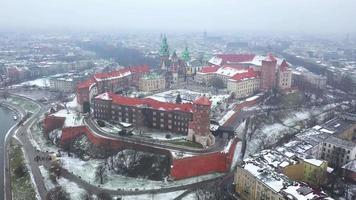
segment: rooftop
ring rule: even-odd
[[[163,102],[159,101],[149,98],[135,98],[127,97],[119,95],[112,93],[104,93],[95,97],[95,99],[108,100],[112,101],[115,104],[117,104],[129,106],[146,106],[156,110],[172,110],[186,112],[192,112],[192,105],[194,104],[188,103],[183,103],[179,104],[167,102]]]
[[[356,144],[353,142],[345,140],[332,136],[328,137],[325,141],[327,143],[329,143],[335,145],[337,147],[341,147],[345,149],[351,150],[355,148],[356,146]]]

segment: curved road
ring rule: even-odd
[[[2,123],[1,127],[2,131],[6,131],[0,135],[1,150],[0,157],[0,185],[1,189],[0,194],[1,194],[0,198],[1,200],[6,199],[4,190],[5,188],[5,173],[8,168],[7,165],[7,147],[8,141],[13,132],[16,128],[16,123],[18,122],[13,121],[12,116],[14,114],[16,114],[18,118],[20,118],[20,114],[15,111],[9,111],[5,113],[5,111],[1,112],[5,114],[1,116],[1,123]],[[1,109],[8,109],[13,110],[11,106],[1,102]]]
[[[47,192],[42,175],[38,166],[43,165],[48,169],[49,163],[44,161],[42,162],[35,162],[34,158],[39,155],[42,156],[46,156],[50,153],[46,152],[41,152],[36,149],[32,144],[29,139],[31,136],[30,127],[37,122],[41,115],[45,113],[49,108],[32,100],[27,98],[27,99],[32,101],[39,105],[41,109],[24,122],[22,126],[19,126],[13,130],[10,135],[14,134],[17,141],[21,144],[25,154],[25,158],[28,163],[37,187],[36,188],[41,199],[45,199]],[[144,194],[151,193],[149,194],[165,193],[175,191],[188,189],[194,187],[198,187],[204,183],[214,182],[222,178],[223,176],[218,177],[196,183],[192,183],[180,186],[176,186],[158,189],[144,190],[113,190],[105,189],[89,183],[83,180],[77,176],[73,174],[62,168],[61,171],[61,176],[76,184],[80,187],[86,190],[91,194],[98,194],[102,192],[105,192],[112,195],[135,195]],[[11,199],[11,190],[10,177],[9,173],[6,173],[6,182],[5,189],[6,200]],[[199,153],[214,151],[213,147],[208,149],[200,150]],[[22,108],[17,108],[20,113],[24,116],[27,113]],[[221,146],[220,146],[215,147],[220,150]],[[166,148],[166,146],[161,146],[162,148]],[[150,142],[149,145],[153,145]],[[7,160],[5,158],[5,163]],[[175,148],[178,150],[179,148]]]
[[[116,140],[124,141],[125,142],[145,145],[157,148],[166,149],[176,151],[182,151],[184,152],[196,154],[207,153],[215,152],[223,150],[227,142],[220,138],[216,138],[215,144],[211,147],[204,149],[196,149],[177,145],[169,144],[162,142],[153,142],[155,141],[149,139],[137,138],[121,136],[110,134],[99,129],[90,117],[83,120],[85,123],[93,133],[99,135],[97,136],[102,136]]]

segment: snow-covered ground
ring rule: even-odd
[[[70,197],[71,200],[82,200],[84,195],[87,193],[86,190],[85,190],[80,187],[75,183],[68,180],[64,178],[60,178],[58,179],[57,180],[58,184],[64,189],[64,191],[68,193]]]
[[[210,101],[212,102],[211,108],[214,109],[228,98],[231,95],[226,94],[220,95],[212,95],[208,93],[203,93],[187,90],[181,89],[177,89],[179,90],[172,90],[159,93],[149,96],[147,97],[149,98],[165,102],[175,102],[177,96],[179,93],[182,99],[182,102],[186,103],[187,102],[191,102],[198,98],[200,96],[205,95],[209,97],[210,97]]]
[[[52,181],[51,179],[50,181],[50,174],[48,170],[43,166],[41,166],[43,165],[39,166],[40,171],[44,181],[45,186],[47,190],[48,191],[55,187],[55,186]]]
[[[49,87],[50,85],[49,78],[47,77],[43,78],[41,78],[29,81],[24,82],[16,85],[11,86],[13,87],[26,86],[35,86],[44,88],[45,87]]]
[[[196,177],[175,181],[170,182],[158,181],[154,181],[145,179],[135,178],[128,177],[117,174],[113,171],[109,170],[107,172],[107,181],[100,187],[115,190],[119,189],[126,190],[133,190],[137,189],[142,190],[154,189],[174,187],[202,181],[217,177],[222,175],[219,173],[215,173],[202,176]],[[95,173],[97,166],[104,162],[104,160],[96,159],[92,159],[88,161],[83,161],[78,158],[70,157],[63,155],[61,158],[61,162],[64,168],[76,175],[81,177],[81,178],[89,183],[93,184],[98,185],[95,178]]]
[[[299,122],[309,119],[312,116],[317,116],[317,119],[323,118],[322,113],[337,106],[337,104],[329,104],[321,107],[317,107],[310,109],[302,109],[294,111],[287,110],[283,113],[284,117],[281,120],[283,124],[277,123],[270,124],[266,124],[262,125],[261,130],[256,130],[256,131],[251,138],[251,140],[248,140],[247,145],[245,156],[256,153],[263,145],[267,145],[275,143],[277,141],[285,135],[297,130],[288,127],[293,127],[299,129],[298,121]],[[242,132],[244,125],[240,125],[240,126],[236,132],[242,134]]]
[[[64,178],[61,178],[57,179],[57,184],[54,184],[50,178],[50,174],[48,170],[44,167],[43,166],[39,166],[40,171],[42,175],[47,191],[48,191],[59,185],[63,188],[65,192],[69,194],[71,200],[81,200],[83,199],[83,195],[86,194],[86,190],[85,190],[81,188],[75,183],[68,180]]]

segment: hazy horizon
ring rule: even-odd
[[[109,0],[105,1],[93,0],[10,0],[1,3],[0,10],[0,31],[9,30],[63,30],[86,31],[139,30],[171,32],[177,31],[181,32],[188,31],[228,32],[245,31],[264,33],[291,33],[324,34],[339,34],[356,33],[356,27],[352,22],[356,18],[356,14],[353,10],[356,6],[356,1],[348,0],[270,0],[266,1],[258,0],[182,0],[178,1],[156,0],[145,1],[135,0]]]

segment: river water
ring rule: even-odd
[[[13,118],[13,117],[15,114],[14,112],[4,107],[0,106],[0,171],[0,188],[1,186],[0,193],[0,200],[3,200],[4,198],[3,193],[4,195],[4,151],[4,144],[5,136],[8,131],[16,122]]]

